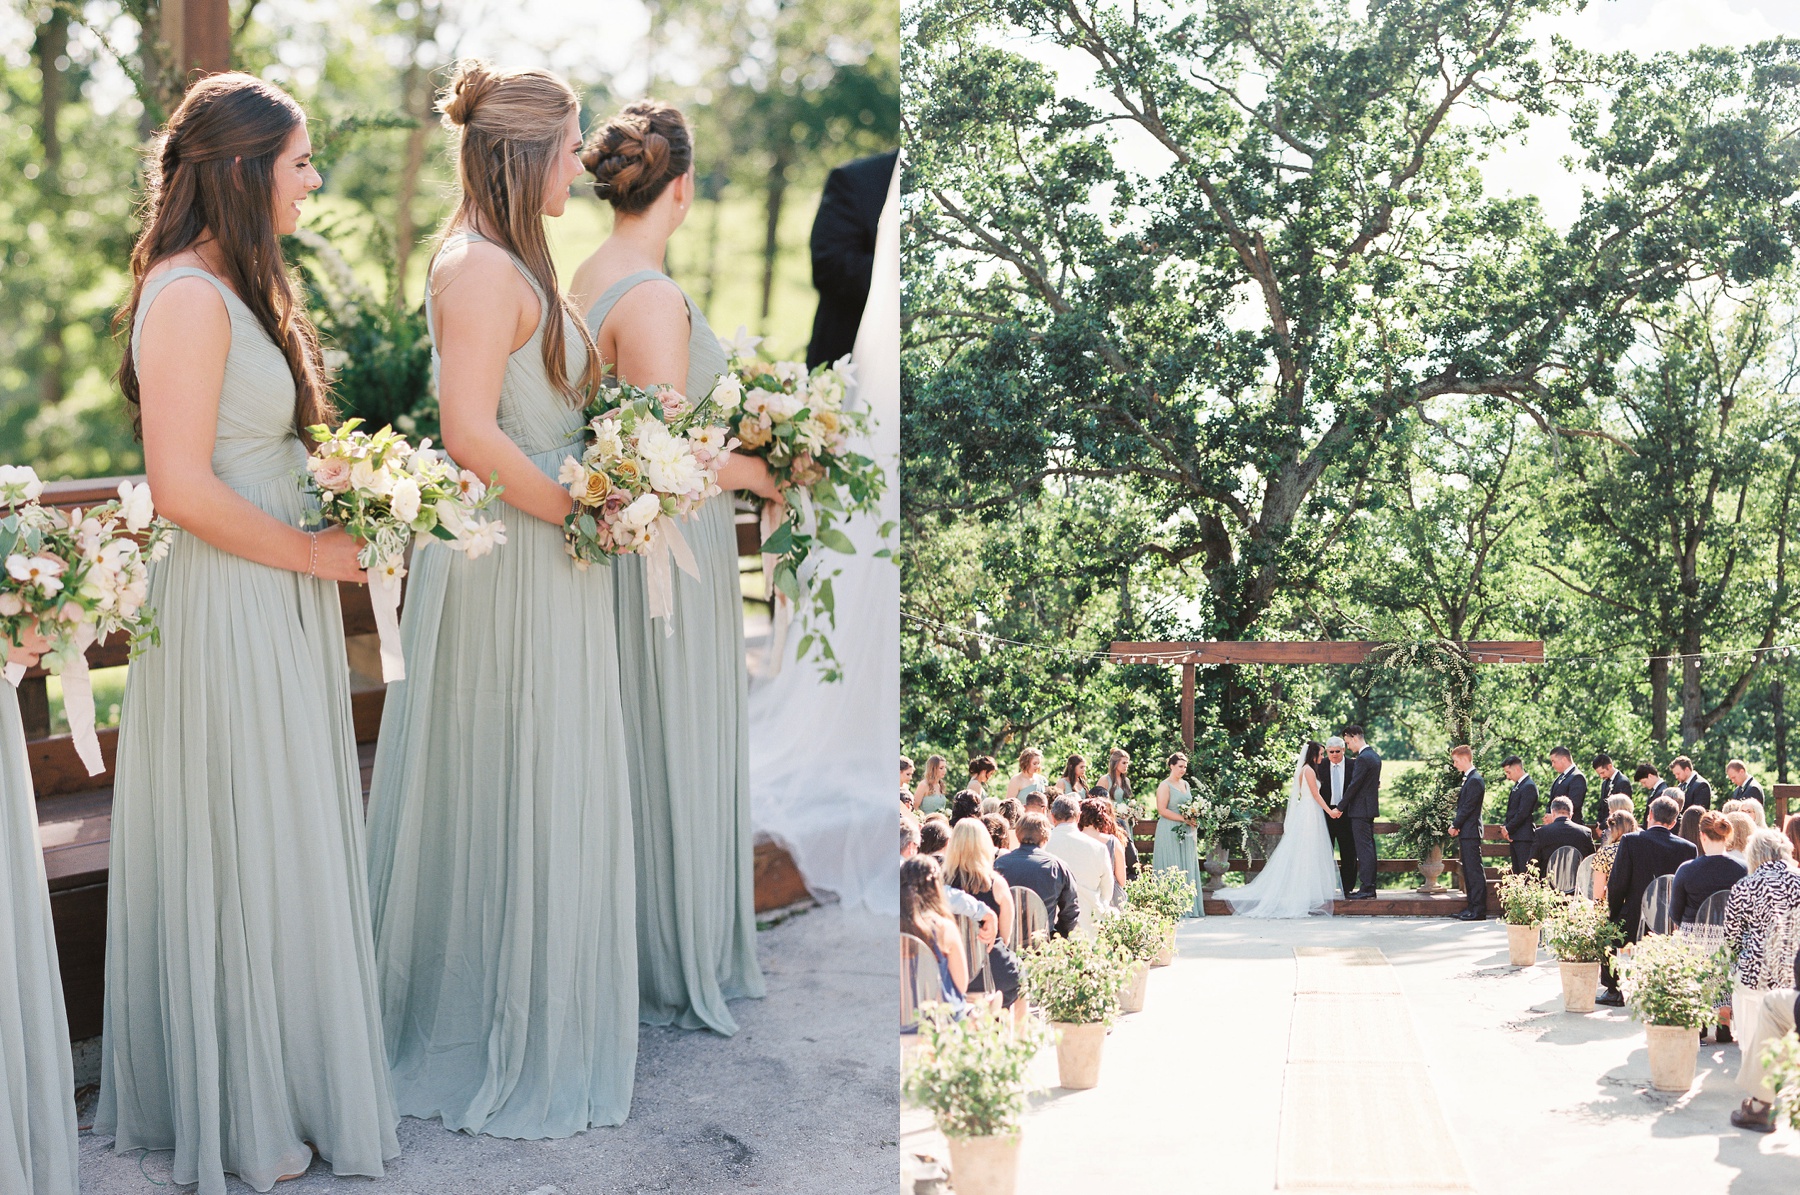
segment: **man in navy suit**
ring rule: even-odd
[[[1586,778],[1574,764],[1570,750],[1566,746],[1559,745],[1551,749],[1549,760],[1552,769],[1556,774],[1548,793],[1550,800],[1562,795],[1570,799],[1575,818],[1579,820],[1584,812],[1588,786]],[[1604,802],[1603,796],[1600,802],[1603,810]]]
[[[1573,846],[1583,858],[1595,854],[1596,848],[1592,834],[1587,828],[1570,820],[1572,811],[1568,799],[1559,797],[1550,802],[1550,820],[1534,832],[1535,844],[1532,858],[1543,874],[1548,875],[1550,856],[1562,846]]]
[[[1664,794],[1652,800],[1647,812],[1648,826],[1619,840],[1618,849],[1608,880],[1607,893],[1610,919],[1623,926],[1628,944],[1636,939],[1640,923],[1643,894],[1658,877],[1673,874],[1681,864],[1697,856],[1695,845],[1675,835],[1674,828],[1682,809],[1674,795]],[[1596,999],[1597,1003],[1618,1006],[1624,1003],[1609,964],[1603,964],[1602,972],[1607,988]]]
[[[1682,795],[1682,808],[1695,807],[1705,810],[1713,808],[1713,791],[1710,784],[1694,767],[1689,757],[1682,755],[1672,761],[1671,768]]]
[[[1344,894],[1346,899],[1374,899],[1377,858],[1373,825],[1378,812],[1381,758],[1367,743],[1362,726],[1352,724],[1344,728],[1342,737],[1349,752],[1353,753],[1354,763],[1341,807],[1345,818],[1350,821],[1358,867],[1358,890]]]
[[[1754,799],[1765,808],[1766,814],[1768,804],[1763,788],[1748,772],[1747,764],[1742,759],[1734,759],[1726,764],[1726,775],[1734,787],[1727,800],[1737,800]]]
[[[1459,851],[1468,901],[1465,910],[1457,916],[1460,921],[1480,921],[1486,919],[1487,887],[1482,852],[1482,808],[1485,797],[1485,782],[1473,763],[1472,748],[1460,744],[1452,750],[1451,759],[1454,766],[1463,773],[1452,830],[1459,839]]]
[[[1512,873],[1524,873],[1533,857],[1538,816],[1539,794],[1535,781],[1525,772],[1521,758],[1515,754],[1503,760],[1503,769],[1511,785],[1503,831],[1508,842]]]

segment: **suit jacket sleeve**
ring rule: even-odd
[[[1061,884],[1057,905],[1057,932],[1065,937],[1074,931],[1078,922],[1080,913],[1079,899],[1072,873],[1064,866],[1058,869],[1058,877]]]
[[[1538,805],[1538,791],[1534,782],[1528,778],[1509,795],[1509,805],[1505,827],[1509,835],[1515,838],[1533,829]]]
[[[873,265],[876,228],[879,218],[879,206],[871,219],[853,173],[839,167],[829,173],[810,237],[814,287],[821,293],[855,307],[866,303]]]
[[[1587,780],[1584,774],[1577,772],[1570,777],[1568,797],[1571,801],[1574,815],[1578,818],[1583,815],[1587,789]]]

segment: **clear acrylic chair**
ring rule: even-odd
[[[1640,940],[1650,934],[1667,934],[1672,932],[1672,907],[1673,875],[1663,875],[1655,878],[1644,892],[1640,907],[1640,922],[1637,935]]]
[[[1591,901],[1597,899],[1594,894],[1594,855],[1589,855],[1581,860],[1577,870],[1574,889],[1575,894]]]
[[[980,942],[978,922],[965,915],[956,915],[953,919],[962,938],[969,979],[968,988],[970,992],[990,992],[995,990],[988,948]]]
[[[1021,886],[1012,886],[1011,891],[1013,899],[1013,916],[1006,943],[1015,950],[1028,948],[1035,939],[1048,936],[1050,929],[1048,912],[1041,897],[1032,889]]]
[[[1578,875],[1583,861],[1579,849],[1566,844],[1552,852],[1548,859],[1545,878],[1556,890],[1564,894],[1574,894],[1578,889]]]
[[[900,936],[900,1000],[901,1032],[915,1032],[921,1004],[944,1001],[944,994],[935,954],[927,943],[913,935],[902,932]]]

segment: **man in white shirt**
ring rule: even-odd
[[[1347,758],[1344,740],[1335,734],[1326,741],[1325,761],[1315,767],[1322,795],[1333,810],[1339,809],[1355,767],[1354,759]],[[1339,816],[1327,816],[1328,833],[1338,852],[1342,892],[1354,891],[1358,882],[1358,855],[1349,819]]]
[[[1065,795],[1056,798],[1051,804],[1052,831],[1044,849],[1064,863],[1075,881],[1080,908],[1076,933],[1091,940],[1097,933],[1099,916],[1109,904],[1114,877],[1109,853],[1102,843],[1082,833],[1078,827],[1079,805],[1075,798]]]

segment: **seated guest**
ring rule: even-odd
[[[937,828],[933,833],[934,852],[921,852],[922,828],[920,822],[909,813],[903,813],[901,824],[901,857],[903,861],[927,853],[941,864],[947,845],[948,825],[942,817],[928,818]],[[980,940],[990,943],[997,935],[998,921],[991,911],[985,908],[978,902],[953,888],[947,888],[945,894],[951,914],[970,917],[978,922]]]
[[[941,857],[948,844],[950,833],[950,823],[941,815],[930,815],[921,821],[919,829],[919,842],[918,853],[924,856]]]
[[[1135,823],[1132,818],[1121,816],[1120,801],[1115,799],[1105,785],[1095,785],[1089,789],[1088,796],[1105,801],[1114,826],[1114,832],[1122,845],[1126,883],[1139,877],[1141,866],[1139,855],[1132,836]]]
[[[1108,903],[1115,908],[1122,906],[1124,901],[1124,886],[1127,881],[1124,848],[1111,811],[1111,802],[1103,798],[1088,797],[1080,802],[1078,825],[1083,834],[1100,843],[1107,850],[1113,883],[1108,895]]]
[[[982,796],[968,789],[964,789],[955,794],[951,800],[948,817],[952,825],[966,818],[980,816],[983,800]]]
[[[990,795],[982,799],[979,812],[981,816],[998,815],[1001,803],[1001,799]]]
[[[1635,816],[1629,808],[1615,808],[1609,814],[1603,843],[1595,851],[1592,872],[1595,885],[1593,897],[1596,901],[1606,900],[1606,890],[1611,868],[1618,851],[1618,845],[1624,836],[1638,831],[1639,827]]]
[[[1796,951],[1790,986],[1777,987],[1761,993],[1754,1031],[1742,1038],[1742,1064],[1738,1080],[1750,1093],[1730,1118],[1733,1126],[1760,1133],[1774,1132],[1773,1110],[1776,1094],[1768,1084],[1762,1063],[1765,1046],[1795,1031],[1800,1015],[1800,951]]]
[[[1725,854],[1749,868],[1746,852],[1749,841],[1757,828],[1752,818],[1740,809],[1725,815],[1732,826],[1732,835]]]
[[[913,806],[923,813],[937,812],[948,805],[948,763],[943,755],[932,754],[925,762],[923,775],[913,790]]]
[[[1012,827],[999,813],[982,816],[980,820],[990,837],[997,852],[1004,852],[1013,849],[1018,845]]]
[[[978,797],[986,795],[986,787],[998,769],[997,761],[990,755],[979,755],[971,759],[968,764],[968,782],[965,786],[966,790],[976,793]]]
[[[1783,835],[1765,828],[1754,833],[1747,847],[1748,875],[1731,887],[1725,914],[1725,944],[1733,953],[1732,1032],[1745,1043],[1758,1036],[1763,993],[1785,985],[1789,959],[1800,946],[1788,931],[1790,920],[1800,907],[1800,872],[1794,868],[1792,848]],[[1739,1085],[1748,1086],[1748,1058],[1739,1075]]]
[[[1022,807],[1025,812],[1037,812],[1043,814],[1048,820],[1049,810],[1048,799],[1043,791],[1033,791],[1022,797]]]
[[[1656,797],[1650,804],[1647,829],[1621,837],[1608,877],[1607,890],[1609,918],[1624,928],[1626,942],[1636,941],[1640,927],[1642,897],[1653,881],[1660,876],[1673,874],[1680,864],[1698,855],[1694,845],[1676,836],[1673,831],[1681,808],[1671,796]],[[1613,1006],[1622,1006],[1623,1000],[1608,961],[1602,968],[1606,989],[1596,1001]]]
[[[1005,819],[1010,826],[1016,827],[1019,818],[1023,815],[1024,809],[1022,802],[1015,798],[1004,798],[999,804],[998,815]]]
[[[1701,811],[1697,821],[1701,856],[1680,865],[1675,873],[1672,901],[1672,919],[1674,924],[1681,925],[1693,920],[1701,904],[1714,893],[1728,890],[1747,874],[1744,866],[1724,855],[1731,835],[1731,826],[1725,815],[1712,811]]]
[[[1639,787],[1645,791],[1651,800],[1659,797],[1668,786],[1663,780],[1656,766],[1647,762],[1638,764],[1634,772],[1634,778]]]
[[[1698,806],[1691,805],[1684,808],[1680,817],[1676,831],[1678,836],[1698,847],[1700,843],[1699,827],[1702,813],[1707,811]]]
[[[1747,766],[1743,760],[1734,758],[1728,762],[1725,769],[1727,778],[1733,786],[1730,796],[1732,800],[1754,799],[1760,804],[1766,805],[1766,798],[1762,786],[1749,774]]]
[[[1744,813],[1751,818],[1757,829],[1770,828],[1766,812],[1763,803],[1757,799],[1752,797],[1739,800],[1739,811]]]
[[[909,811],[902,811],[900,821],[900,856],[903,860],[919,854],[920,836],[920,826],[917,818]]]
[[[1525,771],[1521,758],[1514,753],[1501,762],[1503,771],[1511,785],[1502,833],[1509,843],[1509,851],[1512,873],[1523,874],[1533,858],[1534,852],[1539,792],[1535,782]],[[1553,800],[1566,800],[1573,807],[1579,799],[1571,795],[1557,795]],[[1580,778],[1579,772],[1573,772],[1574,778]]]
[[[1574,847],[1584,858],[1596,852],[1592,833],[1587,828],[1572,820],[1572,804],[1567,797],[1557,797],[1550,802],[1550,820],[1536,830],[1531,858],[1542,874],[1547,874],[1550,855],[1564,845]]]
[[[1698,773],[1688,756],[1682,755],[1672,761],[1671,768],[1682,794],[1683,807],[1696,806],[1703,809],[1711,809],[1714,802],[1713,791],[1708,781]]]
[[[1091,938],[1097,935],[1099,919],[1109,906],[1112,883],[1111,861],[1103,845],[1081,833],[1078,823],[1080,808],[1075,799],[1068,796],[1058,796],[1051,804],[1052,828],[1046,849],[1066,865],[1076,885],[1080,906],[1077,930],[1083,937]]]
[[[1040,897],[1049,916],[1053,933],[1066,937],[1074,930],[1081,917],[1081,904],[1073,877],[1063,861],[1043,848],[1051,832],[1048,819],[1041,813],[1027,812],[1021,819],[1016,832],[1021,846],[995,859],[995,869],[1011,887],[1028,887]]]
[[[979,901],[996,915],[1001,925],[1011,925],[1014,917],[1013,901],[1009,887],[1002,882],[992,866],[996,853],[985,827],[971,818],[954,827],[946,858],[944,881],[948,886],[966,893]],[[1019,1004],[1021,974],[1017,958],[1002,940],[989,944],[987,958],[992,990],[1000,994],[1002,1007],[1015,1010],[1015,1021],[1022,1024],[1023,1006]],[[988,977],[978,973],[970,978],[970,991],[990,991]]]
[[[965,1008],[969,978],[964,943],[950,912],[938,862],[928,855],[902,861],[900,878],[900,925],[902,932],[924,941],[935,957],[946,1003],[959,1010]]]

